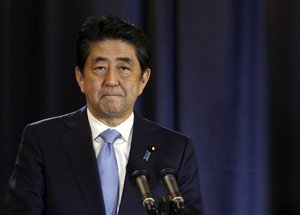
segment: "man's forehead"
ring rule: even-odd
[[[90,43],[90,48],[96,48],[100,49],[107,50],[130,51],[135,51],[135,46],[132,44],[122,40],[114,39],[106,39],[106,40],[95,42]]]
[[[125,61],[129,62],[130,61],[134,62],[137,58],[135,50],[133,46],[133,45],[127,43],[121,40],[106,40],[99,42],[91,43],[89,49],[89,57],[94,61],[103,61],[112,60]]]

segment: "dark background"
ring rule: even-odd
[[[201,184],[207,215],[300,215],[299,133],[300,109],[299,85],[300,75],[300,0],[294,0],[122,0],[71,0],[1,0],[0,21],[0,85],[1,89],[0,122],[0,208],[1,208],[15,159],[23,128],[27,123],[76,110],[84,105],[85,101],[78,88],[74,77],[76,35],[83,21],[90,15],[99,16],[106,14],[117,15],[134,23],[142,28],[150,38],[152,50],[152,75],[151,80],[137,106],[137,110],[145,116],[166,126],[190,135],[195,142],[201,173]]]

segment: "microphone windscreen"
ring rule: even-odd
[[[170,160],[168,159],[158,159],[154,166],[154,170],[157,178],[159,179],[157,180],[162,180],[163,177],[167,174],[171,174],[177,177],[177,172],[175,168],[173,166]]]
[[[134,159],[136,160],[129,160],[127,166],[127,170],[126,170],[130,181],[135,187],[136,185],[136,178],[142,175],[144,175],[147,179],[149,182],[150,178],[150,174],[147,166],[145,162],[142,160]]]

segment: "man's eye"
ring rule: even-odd
[[[120,67],[120,70],[124,72],[124,71],[127,72],[125,71],[129,71],[131,70],[127,67]]]
[[[97,67],[94,69],[96,72],[100,72],[105,71],[106,68],[104,67]]]

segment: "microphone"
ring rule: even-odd
[[[172,206],[173,209],[175,214],[183,214],[184,206],[184,200],[178,188],[176,179],[177,177],[177,172],[168,159],[161,159],[156,162],[156,163],[154,167],[157,178],[166,186],[170,194]]]
[[[150,191],[148,181],[150,181],[150,175],[146,165],[144,161],[138,160],[129,160],[127,166],[127,171],[129,178],[129,180],[133,185],[138,187],[142,196],[143,204],[148,214],[154,215],[159,213],[158,212],[158,211],[155,204],[155,201]]]

